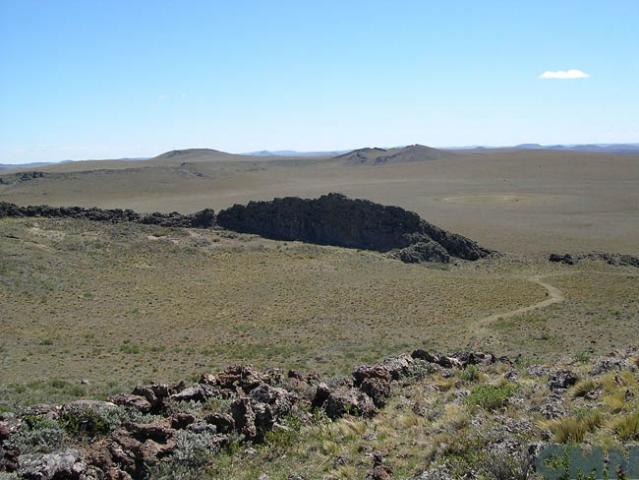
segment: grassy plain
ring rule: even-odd
[[[273,159],[230,155],[217,152],[195,150],[134,162],[116,161],[71,163],[41,168],[53,176],[0,186],[0,199],[23,204],[73,205],[130,208],[146,212],[155,210],[189,212],[208,207],[218,210],[239,203],[288,195],[314,197],[333,191],[390,205],[397,205],[419,213],[425,219],[448,230],[463,234],[497,250],[520,254],[537,254],[555,251],[591,250],[595,249],[639,255],[639,155],[575,152],[508,150],[460,151],[434,159],[376,165],[356,165],[336,159]]]
[[[0,324],[1,398],[10,403],[49,401],[125,390],[140,382],[184,379],[235,362],[318,371],[326,375],[347,373],[355,365],[418,347],[444,351],[459,350],[468,344],[503,354],[521,354],[526,358],[555,359],[569,352],[601,352],[636,341],[636,326],[639,315],[639,279],[633,271],[592,263],[573,267],[551,265],[542,258],[509,257],[442,267],[403,264],[376,253],[274,241],[222,231],[183,230],[141,225],[114,225],[65,219],[5,219],[0,221],[0,302],[3,316]],[[550,280],[566,294],[565,302],[488,325],[478,331],[475,327],[482,318],[542,302],[548,293],[528,276],[559,273]]]

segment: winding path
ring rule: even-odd
[[[475,340],[484,336],[486,327],[498,320],[506,319],[535,310],[547,307],[554,304],[563,302],[565,298],[562,292],[556,287],[543,280],[546,278],[556,276],[571,274],[575,272],[562,272],[542,275],[534,275],[526,278],[526,280],[541,286],[547,291],[547,298],[532,305],[505,312],[493,314],[482,318],[473,323],[471,331],[469,333],[475,337]]]
[[[474,324],[478,327],[483,327],[500,319],[505,319],[534,310],[546,307],[556,303],[564,302],[565,298],[562,292],[556,287],[544,281],[543,279],[551,276],[566,275],[567,273],[560,273],[541,275],[536,275],[525,278],[526,280],[541,286],[546,289],[548,297],[544,300],[529,306],[502,313],[493,314],[483,318]]]

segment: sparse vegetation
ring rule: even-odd
[[[517,389],[516,385],[507,383],[502,385],[479,385],[475,387],[467,398],[467,403],[471,406],[478,406],[488,410],[493,410],[504,406]]]

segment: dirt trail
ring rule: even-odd
[[[471,336],[471,342],[475,341],[486,336],[486,327],[498,320],[511,318],[518,315],[549,306],[554,304],[563,302],[565,298],[562,292],[556,287],[543,280],[549,277],[571,274],[576,272],[562,272],[542,275],[534,275],[526,278],[526,280],[541,286],[547,291],[547,298],[532,305],[505,312],[493,314],[482,318],[473,323],[472,327],[469,333]]]
[[[547,291],[547,298],[532,305],[501,313],[494,314],[484,317],[473,323],[471,328],[468,333],[470,340],[468,343],[470,345],[487,336],[487,327],[498,320],[503,319],[507,319],[525,313],[565,301],[563,293],[558,288],[543,280],[549,277],[576,274],[581,272],[579,269],[571,272],[561,272],[529,276],[526,280],[541,286]],[[639,277],[637,274],[626,272],[597,272],[601,275],[624,276]]]
[[[544,300],[529,306],[502,313],[493,314],[483,318],[474,323],[476,327],[481,328],[499,319],[505,319],[534,310],[552,305],[553,304],[563,302],[565,298],[562,292],[556,287],[544,281],[543,279],[552,276],[564,275],[567,273],[554,273],[556,274],[536,275],[527,277],[526,280],[541,286],[546,289],[548,297]]]

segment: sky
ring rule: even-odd
[[[522,1],[294,0],[175,1],[151,0],[0,0],[0,163],[152,156],[174,148],[207,147],[233,152],[289,149],[311,151],[419,143],[434,146],[639,142],[639,0]]]

